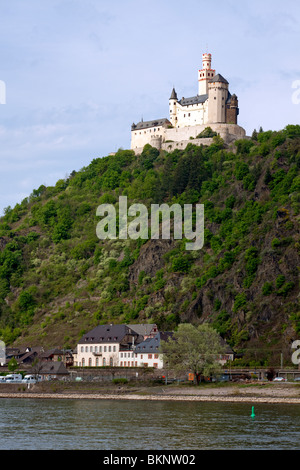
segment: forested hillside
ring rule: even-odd
[[[90,165],[49,187],[41,186],[13,208],[8,207],[0,221],[0,337],[8,344],[50,347],[54,346],[74,348],[81,335],[99,323],[156,323],[162,331],[172,330],[181,322],[210,322],[241,356],[240,363],[269,364],[275,354],[283,353],[285,362],[291,355],[291,341],[300,336],[299,283],[300,126],[289,125],[281,131],[253,132],[252,138],[238,141],[229,149],[218,136],[210,147],[189,145],[184,151],[160,152],[147,145],[140,157],[128,150],[119,150],[115,155],[94,159]],[[97,218],[96,209],[102,203],[118,204],[119,195],[127,195],[129,204],[140,202],[149,207],[153,203],[203,203],[205,208],[205,242],[202,250],[186,251],[185,240],[99,240],[96,235]]]

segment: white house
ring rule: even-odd
[[[160,352],[160,344],[161,340],[166,341],[173,333],[164,333],[158,332],[155,337],[149,338],[138,344],[135,348],[135,359],[138,367],[151,367],[160,369],[163,368],[163,356]]]
[[[84,335],[78,343],[77,348],[76,361],[75,365],[84,367],[87,366],[91,367],[104,366],[119,366],[119,353],[121,349],[131,350],[133,345],[138,341],[139,336],[140,335],[126,325],[111,325],[101,325],[96,327],[92,330]]]

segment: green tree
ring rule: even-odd
[[[194,374],[198,385],[200,381],[201,375],[208,376],[219,371],[220,367],[218,361],[219,355],[225,351],[221,343],[221,338],[215,330],[207,324],[203,324],[196,327],[191,324],[180,324],[173,337],[161,342],[161,350],[168,368],[172,369],[178,372],[190,372]]]
[[[10,372],[14,372],[17,369],[18,365],[17,361],[13,356],[8,363],[8,368]]]

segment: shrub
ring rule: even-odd
[[[279,295],[285,297],[286,297],[288,293],[292,290],[294,286],[294,282],[291,281],[284,284],[283,285],[279,290],[278,288],[277,295]]]
[[[112,383],[117,384],[126,384],[128,383],[128,379],[124,378],[116,378],[112,380]]]
[[[233,309],[234,312],[236,312],[246,305],[247,301],[245,293],[240,293],[236,295],[234,304]]]
[[[283,275],[279,275],[276,280],[275,283],[277,289],[278,289],[283,286],[283,285],[285,281],[285,276]]]
[[[249,173],[249,169],[248,165],[244,162],[237,162],[236,164],[235,173],[234,171],[235,177],[239,180],[243,180],[244,177]]]
[[[262,290],[263,295],[267,295],[272,294],[270,293],[274,290],[273,289],[272,283],[268,282],[267,282],[263,285]]]
[[[172,268],[171,266],[172,272],[179,272],[184,273],[188,272],[190,268],[190,264],[188,258],[182,255],[180,255],[173,259],[172,264]]]

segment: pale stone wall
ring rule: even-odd
[[[206,123],[208,119],[208,100],[203,103],[185,106],[181,106],[178,102],[175,105],[175,116],[173,112],[171,117],[172,121],[174,127],[179,128],[188,126],[192,126],[201,125]],[[174,120],[176,116],[177,120]],[[174,106],[171,107],[174,108]]]
[[[202,138],[200,139],[196,139],[184,140],[176,142],[167,142],[163,143],[161,149],[166,151],[171,152],[176,149],[183,150],[186,148],[188,144],[199,145],[197,146],[205,145],[210,146],[213,142],[213,138]]]
[[[201,133],[206,127],[211,127],[211,129],[219,134],[226,144],[228,144],[238,139],[242,139],[246,137],[246,132],[241,126],[234,124],[216,123],[218,124],[210,124],[168,129],[164,129],[159,139],[150,137],[150,133],[146,135],[142,144],[138,147],[132,148],[135,152],[136,155],[141,154],[144,146],[148,143],[154,147],[167,151],[171,151],[176,148],[181,149],[185,149],[188,144],[191,143],[195,145],[210,145],[212,142],[212,138],[204,138],[196,139],[197,135]]]
[[[134,150],[138,148],[142,148],[148,143],[150,143],[152,138],[160,138],[164,139],[164,137],[166,129],[162,126],[156,126],[158,127],[153,127],[131,131],[131,149]]]

